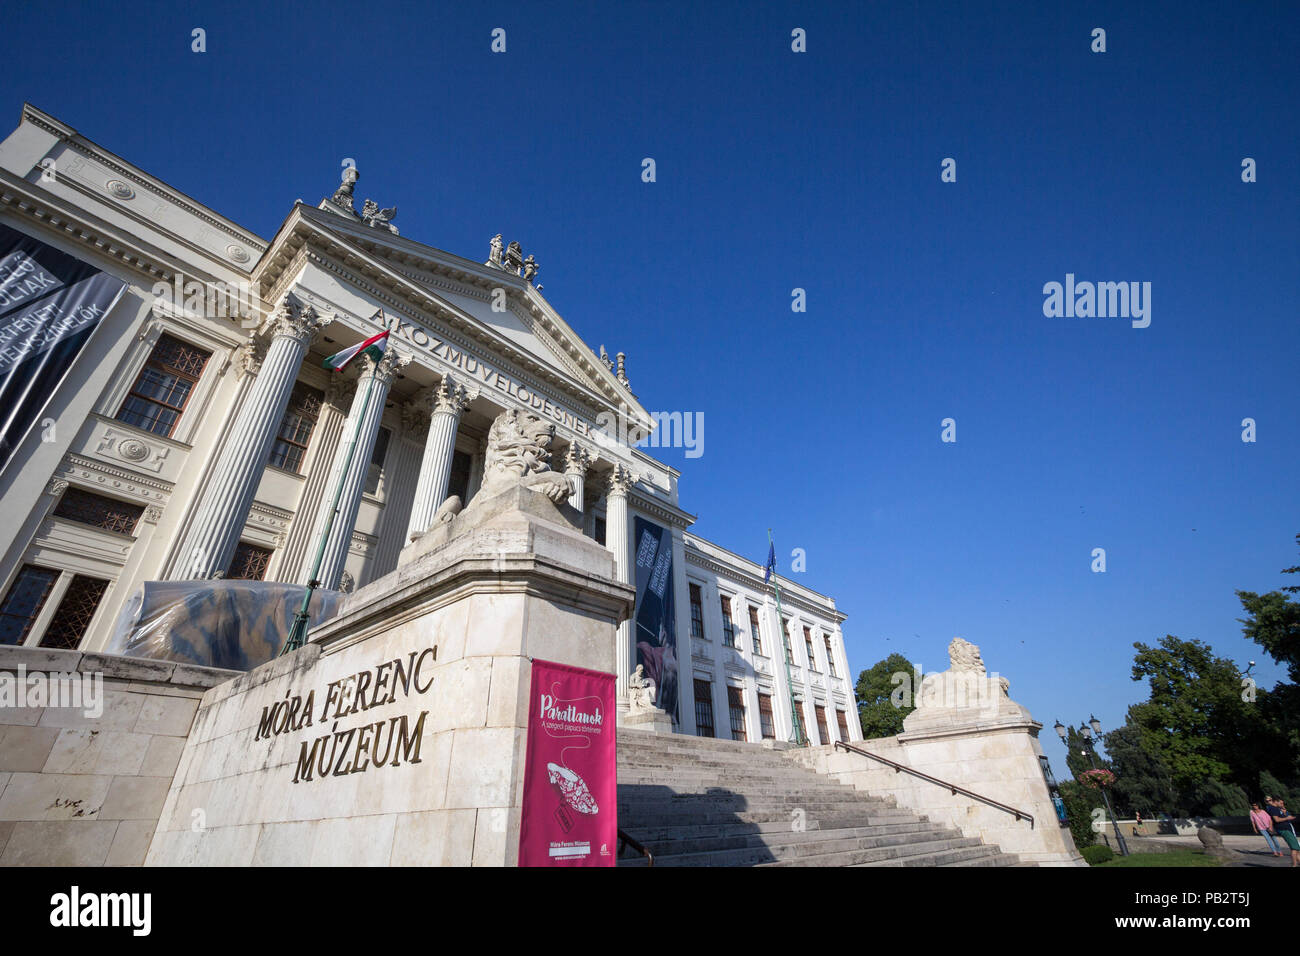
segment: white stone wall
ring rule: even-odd
[[[771,695],[776,739],[790,740],[792,727],[790,690],[792,686],[805,734],[816,745],[842,739],[836,712],[843,711],[850,741],[861,740],[861,728],[840,625],[844,618],[830,598],[781,578],[783,616],[789,620],[792,664],[787,664],[780,637],[775,598],[770,587],[764,587],[761,567],[692,534],[686,536],[686,581],[699,587],[702,598],[704,641],[691,639],[689,602],[687,606],[679,665],[682,669],[682,692],[693,711],[693,680],[697,678],[712,682],[715,736],[731,739],[727,686],[740,687],[744,699],[747,740],[762,740],[758,694]],[[724,638],[721,597],[729,596],[739,648],[728,646]],[[759,611],[762,653],[755,653],[748,608]],[[824,707],[829,740],[823,742],[816,720],[815,706]],[[811,629],[814,658],[808,661],[803,627]],[[826,654],[826,637],[830,637],[835,675]]]
[[[50,673],[102,679],[102,711],[97,717],[81,708],[0,706],[0,866],[142,866],[200,699],[206,688],[235,676],[229,671],[95,654],[0,646],[0,681],[15,682],[20,674],[42,680]]]
[[[1059,824],[1038,759],[1042,752],[1037,739],[1038,724],[1029,722],[1016,726],[972,726],[963,731],[900,735],[861,741],[857,747],[1034,816],[1033,824],[966,796],[858,754],[831,747],[784,751],[789,758],[856,788],[894,801],[897,805],[918,812],[940,826],[952,827],[1039,865],[1078,865],[1082,863],[1067,829]]]
[[[307,646],[214,688],[204,695],[162,811],[148,858],[148,865],[514,865],[517,858],[532,657],[613,673],[615,622],[631,604],[631,590],[611,583],[613,562],[606,550],[569,527],[525,519],[516,510],[471,531],[459,526],[454,540],[430,543],[431,532],[405,552],[399,569],[346,598],[339,615],[314,630]],[[355,713],[337,708],[350,678],[388,667],[385,685],[397,688],[393,661],[419,664],[408,685],[376,705],[372,694]],[[311,715],[267,736],[259,730],[266,709],[296,698],[304,703],[293,713],[303,714],[311,694]],[[348,734],[344,759],[314,762],[311,780],[299,775],[314,740]],[[378,766],[371,755],[356,770],[362,730],[383,722],[390,749]],[[408,746],[399,760],[392,727],[405,726]]]

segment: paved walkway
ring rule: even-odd
[[[1223,846],[1239,853],[1240,860],[1227,865],[1255,867],[1290,867],[1290,851],[1283,845],[1283,857],[1272,856],[1262,836],[1254,835],[1223,835]],[[1126,837],[1130,852],[1159,851],[1171,846],[1200,850],[1203,846],[1196,835],[1163,835],[1147,837]]]

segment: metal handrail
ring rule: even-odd
[[[647,865],[651,867],[655,864],[653,855],[645,846],[622,830],[620,828],[617,833],[619,843],[617,854],[621,857],[625,847],[629,847],[647,858]]]
[[[929,782],[947,788],[952,795],[961,794],[1003,811],[1014,815],[1017,821],[1026,818],[1034,829],[1034,817],[1026,812],[1004,804],[955,784],[936,778],[910,767],[898,763],[842,741],[836,740],[834,746],[872,759],[892,767],[897,772],[906,772]]]

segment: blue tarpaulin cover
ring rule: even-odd
[[[281,649],[306,590],[304,585],[262,581],[208,580],[145,582],[120,613],[106,653],[247,671],[276,657]],[[309,609],[309,626],[314,626],[335,615],[343,594],[335,590],[316,590]]]

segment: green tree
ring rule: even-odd
[[[1280,797],[1288,807],[1295,805],[1300,805],[1300,787],[1288,787],[1267,771],[1260,773],[1258,792],[1252,795],[1251,799],[1261,801],[1266,796]]]
[[[870,668],[861,672],[855,688],[858,702],[859,713],[864,739],[873,739],[896,735],[903,730],[903,719],[915,709],[915,666],[901,654],[895,653]],[[902,679],[895,676],[904,675]]]
[[[1076,846],[1081,850],[1095,842],[1096,833],[1093,829],[1094,810],[1104,807],[1100,791],[1090,789],[1075,781],[1061,781],[1059,785],[1060,794],[1065,805],[1070,831]]]
[[[1240,672],[1231,661],[1214,656],[1208,644],[1167,635],[1156,648],[1138,643],[1131,678],[1148,680],[1150,699],[1129,709],[1129,722],[1137,728],[1142,749],[1159,756],[1169,770],[1175,789],[1187,794],[1208,780],[1229,780],[1235,769],[1228,756],[1232,748],[1241,745],[1232,732],[1249,722],[1240,695]]]
[[[1066,745],[1067,749],[1067,766],[1072,776],[1077,779],[1083,772],[1095,768],[1088,755],[1085,744],[1085,739],[1079,729],[1072,727],[1067,727]],[[1109,764],[1098,754],[1094,754],[1097,768],[1110,769]]]
[[[1164,813],[1181,816],[1187,812],[1181,805],[1169,769],[1159,754],[1148,750],[1143,744],[1141,729],[1130,722],[1104,735],[1105,746],[1116,781],[1110,792],[1118,815],[1131,818],[1135,812],[1141,812],[1146,819],[1153,819]]]
[[[1247,591],[1236,591],[1237,596],[1248,616],[1240,620],[1246,638],[1258,644],[1279,664],[1287,667],[1289,680],[1293,683],[1300,683],[1300,602],[1290,601],[1282,591],[1274,591],[1262,595]]]
[[[1295,585],[1291,586],[1284,586],[1282,590],[1289,593],[1300,593],[1300,585]],[[1300,574],[1300,566],[1294,566],[1282,570],[1282,573],[1293,574]],[[1296,534],[1296,539],[1297,545],[1300,545],[1300,534]]]
[[[1257,703],[1261,718],[1269,727],[1276,742],[1264,761],[1264,769],[1288,779],[1292,784],[1300,784],[1300,602],[1291,601],[1280,591],[1258,594],[1247,591],[1236,591],[1247,617],[1241,620],[1245,637],[1259,645],[1275,662],[1286,667],[1290,683],[1280,682],[1267,692],[1257,692]]]

